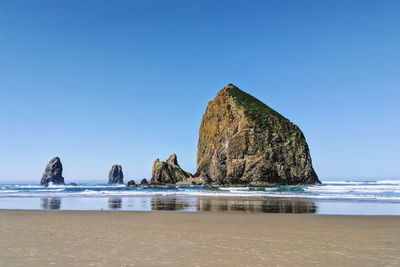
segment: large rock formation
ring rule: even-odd
[[[109,177],[108,175],[109,180],[108,183],[111,184],[123,184],[123,178],[124,178],[121,165],[113,165],[110,170],[109,173]]]
[[[43,185],[48,186],[50,183],[60,185],[64,185],[64,177],[62,177],[63,168],[59,157],[55,157],[50,160],[50,161],[46,166],[46,167],[41,179],[41,185]]]
[[[197,162],[198,169],[196,176],[199,176],[208,183],[221,185],[246,184],[258,186],[279,185],[310,184],[320,183],[313,168],[308,146],[301,130],[287,119],[280,114],[252,96],[242,91],[233,84],[229,84],[219,92],[214,100],[209,103],[202,119],[199,135]]]
[[[179,165],[177,161],[177,155],[173,154],[164,162],[160,162],[160,160],[156,159],[153,164],[152,172],[151,185],[159,185],[174,184],[182,181],[185,179],[191,178],[192,176],[191,174],[183,170]]]

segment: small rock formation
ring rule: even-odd
[[[134,180],[130,180],[127,184],[127,187],[135,187],[136,185],[135,181]]]
[[[109,178],[108,184],[123,184],[123,174],[121,165],[113,165],[110,170],[108,178]]]
[[[50,161],[46,166],[46,167],[41,179],[41,185],[43,185],[48,186],[50,183],[58,185],[64,185],[64,177],[62,177],[63,168],[59,157],[55,157],[50,160]]]
[[[140,185],[141,186],[148,186],[149,184],[147,180],[147,178],[146,180],[145,178],[141,180]]]
[[[184,180],[192,177],[192,175],[182,169],[179,165],[177,161],[177,155],[173,154],[164,162],[160,162],[159,159],[156,159],[153,164],[152,172],[151,185],[160,185],[175,184]]]
[[[195,176],[209,184],[226,185],[244,184],[257,186],[280,185],[311,184],[320,183],[313,168],[308,146],[301,130],[291,122],[280,114],[257,99],[241,90],[232,84],[229,84],[219,92],[214,100],[209,102],[200,126],[197,159],[197,172]]]

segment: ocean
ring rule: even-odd
[[[123,185],[110,185],[98,183],[85,183],[74,186],[63,186],[53,185],[46,187],[35,184],[0,184],[0,209],[21,209],[34,210],[47,209],[70,210],[96,210],[147,211],[167,211],[200,212],[216,211],[233,212],[284,213],[298,213],[344,215],[400,215],[400,180],[381,180],[379,181],[326,181],[319,185],[309,186],[244,187],[210,187],[206,186],[192,187],[157,188],[145,187],[127,187]]]

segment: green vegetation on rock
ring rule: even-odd
[[[236,103],[244,109],[245,115],[253,121],[262,129],[266,129],[270,124],[268,121],[268,117],[272,116],[278,119],[289,121],[277,112],[256,98],[245,92],[241,90],[237,87],[230,83],[226,88],[228,93],[235,99]]]

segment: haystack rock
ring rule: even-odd
[[[113,165],[110,170],[109,173],[109,177],[108,175],[109,180],[108,183],[111,184],[123,184],[123,178],[124,178],[121,165]]]
[[[313,168],[308,146],[302,131],[295,125],[283,116],[254,97],[241,90],[232,84],[227,84],[208,105],[200,126],[197,159],[197,171],[196,176],[210,184],[227,185],[244,184],[258,186],[281,185],[314,184],[320,183],[316,173]]]
[[[192,177],[192,175],[181,168],[178,163],[176,154],[172,154],[165,162],[160,162],[159,159],[156,159],[153,164],[152,172],[151,185],[158,185],[175,184],[184,180]]]
[[[50,161],[46,166],[46,167],[41,179],[41,185],[43,185],[48,186],[50,183],[58,185],[64,185],[64,177],[62,177],[63,168],[59,157],[55,157],[50,160]]]

